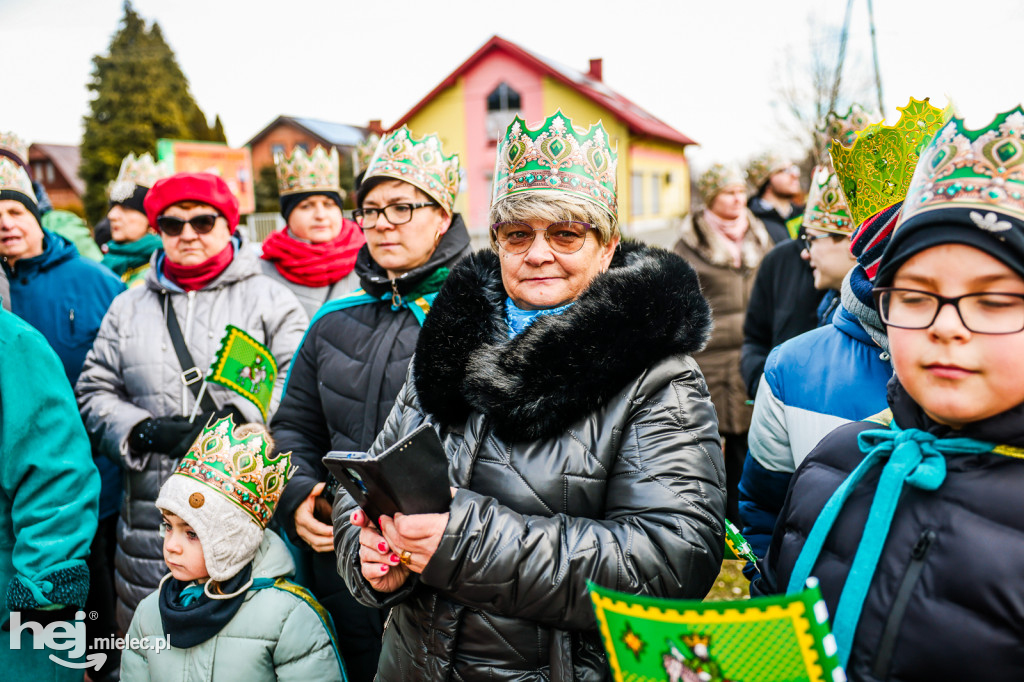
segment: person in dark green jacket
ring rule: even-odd
[[[40,333],[11,312],[0,311],[0,594],[5,604],[0,614],[0,662],[10,679],[81,680],[85,650],[34,649],[37,637],[30,628],[62,621],[74,623],[89,591],[89,570],[85,561],[97,526],[100,480],[92,459],[89,441],[60,360]],[[80,664],[78,669],[60,666],[49,655],[62,660]],[[80,630],[84,648],[84,628]]]

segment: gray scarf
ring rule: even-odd
[[[857,268],[853,268],[844,278],[841,287],[840,293],[842,306],[856,317],[861,325],[877,345],[885,351],[885,360],[892,360],[889,356],[889,344],[885,327],[875,309],[864,303],[854,294],[851,284],[851,276]]]

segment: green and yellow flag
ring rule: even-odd
[[[608,590],[591,583],[589,588],[613,677],[618,682],[844,682],[846,677],[838,659],[836,644],[829,627],[827,610],[816,580],[811,578],[804,591],[793,595],[755,598],[741,601],[704,602],[693,600],[674,600],[635,596]]]
[[[750,562],[756,566],[757,560],[749,543],[743,536],[737,527],[730,521],[726,518],[725,523],[726,534],[725,535],[725,546],[724,559],[729,560],[742,560]]]
[[[268,349],[246,332],[232,325],[228,325],[220,348],[211,367],[207,381],[222,385],[235,391],[255,404],[260,410],[264,420],[266,420],[278,369],[276,360]]]

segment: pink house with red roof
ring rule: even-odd
[[[516,113],[533,125],[560,108],[577,126],[585,128],[601,120],[618,155],[617,180],[620,224],[627,236],[666,227],[689,210],[689,169],[684,148],[696,142],[605,85],[602,79],[602,60],[593,58],[586,73],[564,67],[495,35],[456,69],[391,127],[407,124],[416,137],[435,132],[440,136],[445,152],[460,154],[462,181],[456,207],[474,233],[485,233],[497,144]]]

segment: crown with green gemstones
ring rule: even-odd
[[[705,203],[709,205],[714,197],[723,189],[730,186],[738,186],[746,189],[743,173],[737,165],[732,163],[716,163],[701,174],[697,182],[698,191]]]
[[[600,121],[584,131],[576,128],[568,117],[559,109],[534,130],[519,115],[514,118],[498,148],[493,183],[492,205],[507,196],[527,192],[560,192],[574,195],[594,203],[609,213],[613,219],[617,218],[617,203],[616,180],[617,156],[610,148],[607,133]]]
[[[856,226],[850,214],[850,210],[840,189],[836,174],[825,166],[817,166],[812,173],[810,187],[802,223],[805,228],[812,228],[832,233],[849,235]]]
[[[6,190],[15,191],[25,195],[34,202],[38,201],[33,189],[31,181],[24,168],[10,158],[4,157],[0,157],[0,191]]]
[[[340,177],[340,163],[338,151],[334,146],[328,151],[318,145],[309,155],[301,146],[295,146],[291,155],[275,154],[275,161],[279,192],[281,196],[302,192],[329,191],[341,194]]]
[[[922,154],[903,206],[900,225],[919,214],[932,210],[947,208],[968,208],[986,212],[994,209],[1024,222],[1024,109],[1019,106],[1011,110],[997,115],[987,127],[974,131],[965,129],[962,119],[954,118],[945,125]],[[994,230],[1009,229],[1010,223],[993,219]]]
[[[857,225],[905,198],[922,150],[952,114],[951,106],[943,110],[929,104],[928,97],[921,101],[911,98],[906,106],[897,109],[902,113],[895,125],[873,124],[856,134],[856,140],[849,149],[832,143],[830,154],[841,188]]]
[[[418,140],[414,139],[409,129],[404,125],[385,136],[380,140],[366,170],[363,182],[375,177],[387,177],[410,183],[424,192],[438,203],[447,214],[452,215],[459,186],[459,158],[457,153],[447,157],[443,154],[441,142],[437,134],[429,134]]]
[[[3,155],[18,157],[14,160],[19,160],[23,165],[27,165],[29,154],[29,144],[12,132],[0,132],[0,150],[7,153]]]
[[[114,202],[123,202],[132,196],[137,186],[149,189],[159,180],[172,174],[164,162],[156,162],[150,153],[146,152],[136,158],[135,153],[129,153],[122,161],[117,178],[110,185],[108,189],[109,199]]]
[[[281,453],[274,457],[269,452],[265,432],[259,431],[237,438],[233,420],[230,415],[207,425],[178,465],[175,475],[183,475],[201,482],[228,498],[248,514],[260,527],[265,529],[277,506],[282,492],[295,468],[290,466],[291,452]]]
[[[854,143],[858,131],[862,130],[872,123],[871,115],[863,109],[860,105],[855,103],[849,109],[845,115],[841,115],[834,111],[830,111],[826,117],[824,125],[820,132],[824,136],[826,145],[832,141],[837,141],[842,146],[848,148]]]

